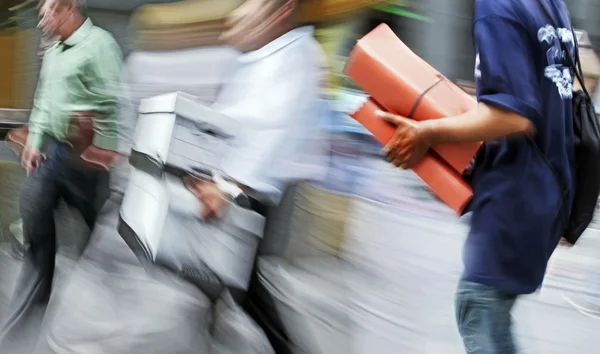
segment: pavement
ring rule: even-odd
[[[351,340],[356,341],[355,353],[460,354],[464,353],[454,320],[454,294],[462,269],[462,248],[468,229],[469,215],[460,218],[435,198],[412,172],[395,169],[381,159],[374,157],[372,147],[366,147],[352,164],[344,163],[346,176],[341,173],[336,174],[324,185],[339,188],[341,181],[351,181],[354,186],[345,188],[344,192],[355,196],[346,237],[346,253],[342,257],[367,275],[368,283],[355,285],[354,303],[358,305],[359,330],[353,332]],[[515,333],[521,353],[544,354],[598,354],[600,320],[581,315],[565,298],[591,294],[600,295],[600,218],[596,218],[575,247],[558,246],[551,259],[544,284],[537,293],[520,298],[513,312]]]
[[[357,353],[456,354],[464,353],[454,322],[454,290],[462,269],[461,252],[468,225],[468,217],[459,219],[451,211],[432,196],[414,174],[392,168],[382,160],[365,153],[351,164],[330,176],[331,180],[322,185],[340,187],[340,182],[347,185],[339,191],[354,197],[343,257],[357,268],[369,275],[369,281],[355,287],[359,326],[352,338]],[[594,222],[575,247],[559,247],[551,259],[545,283],[538,293],[519,299],[513,313],[516,334],[522,354],[596,354],[600,343],[600,320],[584,316],[566,301],[564,297],[589,293],[600,293],[600,227]],[[60,253],[57,263],[57,290],[64,284],[82,247],[84,236],[76,215],[66,210],[67,226],[60,234]],[[0,313],[4,311],[20,262],[11,252],[5,239],[0,241]]]
[[[4,143],[0,141],[0,289],[0,320],[4,319],[8,309],[8,304],[13,291],[16,279],[22,263],[21,255],[15,251],[15,241],[19,241],[20,235],[14,234],[15,226],[18,222],[18,199],[24,174],[17,156]],[[72,270],[76,260],[82,252],[89,233],[80,215],[71,209],[64,203],[60,203],[57,213],[58,240],[59,248],[56,261],[55,288],[60,289],[66,282]],[[39,320],[28,329],[29,337],[27,341],[28,347],[23,347],[23,351],[13,352],[15,354],[33,353],[43,314],[42,310],[37,312]]]

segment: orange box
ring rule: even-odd
[[[471,199],[473,195],[471,187],[463,180],[461,175],[447,164],[439,159],[436,155],[430,152],[411,169],[419,176],[440,199],[454,210],[455,210],[460,216]],[[395,131],[395,127],[380,118],[374,113],[382,108],[371,98],[362,105],[361,109],[350,115],[374,135],[379,142],[385,145],[392,139]]]
[[[389,112],[418,120],[434,119],[462,114],[476,106],[476,100],[447,79],[409,49],[394,33],[387,25],[382,24],[358,41],[350,56],[345,68],[346,74]],[[462,174],[467,168],[480,147],[481,143],[441,145],[433,147],[436,153],[458,172]]]

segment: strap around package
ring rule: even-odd
[[[445,77],[440,77],[439,80],[438,80],[423,92],[419,95],[407,117],[408,118],[412,119],[423,98],[435,87],[440,83],[443,81],[445,81]]]

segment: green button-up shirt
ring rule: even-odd
[[[74,114],[84,112],[93,112],[94,136],[93,145],[99,148],[116,151],[118,140],[118,91],[122,62],[122,53],[114,38],[107,32],[93,25],[88,18],[81,27],[63,42],[57,42],[47,50],[44,56],[40,76],[30,119],[28,145],[37,149],[41,147],[45,136],[51,136],[63,142],[67,137],[70,119]]]

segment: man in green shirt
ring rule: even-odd
[[[22,328],[22,324],[30,315],[35,304],[46,301],[50,294],[56,247],[54,209],[59,199],[63,199],[80,211],[88,226],[92,229],[99,208],[108,194],[108,170],[117,155],[118,129],[118,103],[117,90],[121,69],[122,56],[119,46],[109,33],[93,25],[91,21],[83,16],[75,0],[45,0],[40,8],[40,26],[47,37],[59,39],[45,53],[29,125],[29,133],[22,157],[22,163],[28,175],[23,188],[20,204],[25,242],[25,264],[18,279],[8,319],[4,324],[0,338],[0,351],[5,353],[7,343],[11,343]],[[93,127],[87,128],[85,123],[91,120]]]

